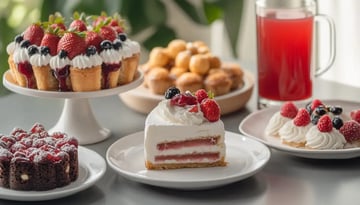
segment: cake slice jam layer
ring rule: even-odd
[[[166,142],[157,144],[157,149],[160,151],[172,149],[179,149],[187,147],[205,146],[209,146],[218,144],[218,143],[220,136],[216,136],[218,137],[211,137],[196,139],[192,139],[180,141]]]

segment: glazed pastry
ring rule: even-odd
[[[216,68],[220,68],[222,67],[222,63],[219,57],[216,56],[211,54],[207,54],[208,59],[210,64],[210,67],[211,69]]]
[[[158,67],[150,70],[146,77],[146,82],[151,92],[157,94],[164,94],[166,90],[170,87],[174,85],[174,81],[170,76],[170,74],[168,70],[164,68]]]
[[[196,73],[200,75],[204,75],[208,72],[210,68],[210,64],[208,58],[207,59],[206,55],[200,54],[196,54],[198,55],[194,55],[190,58],[189,67],[190,71],[194,73]]]
[[[75,57],[72,61],[72,65],[70,68],[70,77],[73,91],[77,92],[88,91],[95,91],[101,89],[102,68],[101,66],[102,62],[102,58],[97,54],[95,46],[90,46],[87,50],[85,55],[79,55]]]
[[[201,76],[195,73],[189,72],[185,72],[187,73],[183,73],[178,79],[177,77],[175,84],[178,89],[182,92],[188,91],[193,92],[202,88],[203,88],[203,81]]]
[[[205,78],[204,82],[204,86],[207,91],[209,91],[213,92],[215,96],[218,96],[223,95],[230,92],[230,87],[231,89],[232,82],[228,76],[225,72],[216,72],[214,73],[209,75]]]
[[[149,64],[153,67],[157,67],[155,66],[162,67],[166,67],[167,63],[168,65],[170,61],[170,57],[169,55],[165,49],[160,47],[157,47],[152,49],[149,55]]]
[[[179,52],[175,59],[175,67],[178,67],[186,69],[186,70],[190,68],[189,67],[191,56],[191,52],[187,50]]]
[[[175,59],[179,52],[186,50],[186,42],[183,40],[179,39],[175,39],[175,40],[170,41],[167,47],[167,49],[169,56],[173,59]]]
[[[243,81],[244,72],[243,71],[239,65],[235,63],[225,63],[222,65],[222,69],[227,73],[230,78],[232,82],[231,89],[236,89],[243,86],[244,82]]]

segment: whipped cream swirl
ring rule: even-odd
[[[84,55],[79,55],[72,59],[72,65],[77,68],[81,69],[90,68],[96,66],[98,66],[102,64],[102,58],[97,54],[92,55],[88,56],[83,54]]]
[[[44,66],[49,65],[51,57],[51,55],[49,54],[43,55],[39,53],[37,53],[33,55],[30,58],[30,63],[34,66]]]
[[[160,102],[158,106],[159,106],[158,113],[159,117],[163,118],[165,120],[176,124],[193,125],[199,125],[206,121],[201,111],[197,112],[191,112],[187,111],[189,110],[191,106],[180,107],[178,106],[171,106],[170,104],[170,100],[164,100]]]
[[[68,57],[62,58],[61,59],[59,55],[55,55],[57,56],[53,56],[50,60],[50,67],[55,70],[56,69],[62,68],[66,66],[71,64],[71,62],[69,58]]]
[[[334,130],[333,128],[331,132],[320,132],[317,127],[318,126],[313,126],[308,132],[306,135],[306,147],[312,148],[315,149],[342,149],[346,143],[344,136],[335,129]]]
[[[135,54],[140,53],[140,46],[138,42],[134,41],[131,40],[127,38],[125,41],[122,41],[122,47],[121,52],[124,58],[128,58]]]
[[[270,119],[265,129],[265,134],[269,136],[278,136],[279,133],[278,133],[280,129],[286,122],[291,121],[291,118],[288,118],[281,115],[280,112],[276,112]]]
[[[21,49],[16,49],[14,55],[14,63],[21,63],[28,62],[29,60],[28,52],[27,48],[19,48]]]
[[[306,139],[305,137],[308,131],[311,127],[311,123],[305,126],[297,126],[292,122],[294,121],[290,121],[286,123],[285,123],[283,127],[279,130],[280,139],[281,139],[286,142],[295,143],[305,143]]]
[[[119,57],[121,56],[120,52],[115,50],[116,49],[104,49],[104,50],[100,52],[100,55],[104,63],[108,64],[112,64],[119,63],[121,58]]]

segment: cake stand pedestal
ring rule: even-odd
[[[3,83],[6,88],[12,91],[20,94],[34,97],[55,98],[61,98],[65,100],[61,115],[58,121],[49,131],[50,133],[57,132],[63,132],[70,136],[74,136],[78,141],[80,145],[84,145],[91,144],[103,141],[110,136],[111,132],[110,130],[99,125],[93,113],[89,102],[89,98],[101,97],[119,94],[138,87],[143,82],[143,74],[138,71],[135,76],[135,78],[131,83],[114,88],[88,92],[69,92],[47,91],[25,88],[17,85],[9,70],[3,74]]]

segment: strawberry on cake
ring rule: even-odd
[[[226,148],[224,141],[225,132],[223,123],[220,119],[220,109],[215,100],[209,97],[205,90],[198,90],[194,95],[189,92],[181,93],[178,88],[173,87],[168,89],[165,95],[165,100],[161,101],[151,112],[148,116],[145,123],[145,132],[144,147],[145,165],[147,169],[167,169],[188,168],[226,166],[225,157]]]
[[[265,134],[269,136],[279,136],[279,133],[278,133],[281,127],[287,122],[292,120],[296,115],[298,111],[298,109],[296,105],[292,102],[288,101],[290,102],[285,102],[281,107],[280,111],[276,112],[270,119],[265,129]]]

